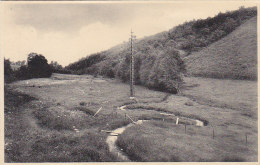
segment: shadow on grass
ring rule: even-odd
[[[6,86],[4,88],[4,100],[5,108],[5,112],[10,108],[14,107],[18,107],[33,100],[35,100],[37,99],[33,97],[16,91],[12,90],[10,87]]]

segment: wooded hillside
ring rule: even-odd
[[[140,84],[148,87],[170,92],[176,93],[182,81],[182,74],[187,72],[183,58],[190,55],[193,52],[197,52],[206,47],[226,36],[243,24],[251,18],[257,15],[257,7],[249,8],[244,8],[242,7],[238,10],[225,13],[220,13],[212,18],[187,22],[171,29],[167,32],[162,32],[155,35],[143,38],[136,41],[134,46],[135,50],[135,80],[136,84]],[[129,80],[129,47],[127,43],[123,43],[105,51],[91,55],[67,66],[66,68],[71,70],[77,74],[88,74],[101,75],[109,77],[117,77],[121,79],[125,82]]]

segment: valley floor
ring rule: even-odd
[[[163,92],[153,91],[141,86],[135,86],[135,92],[136,100],[129,100],[129,86],[117,80],[98,77],[97,78],[87,75],[69,75],[55,74],[50,78],[35,79],[20,81],[10,84],[5,89],[5,162],[72,162],[123,161],[114,153],[110,152],[107,142],[108,132],[127,125],[133,121],[148,120],[141,125],[137,124],[128,128],[118,136],[116,146],[132,161],[257,161],[258,138],[257,133],[257,82],[253,81],[225,80],[219,80],[204,78],[185,78],[185,86],[178,95],[171,95]],[[195,120],[203,121],[204,126],[196,126]],[[176,126],[177,117],[179,122]],[[99,114],[94,114],[99,110]]]

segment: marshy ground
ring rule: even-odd
[[[132,161],[257,161],[257,81],[219,80],[207,78],[185,78],[185,86],[178,95],[173,95],[148,89],[140,86],[135,86],[135,94],[137,101],[129,99],[129,85],[122,83],[118,80],[84,75],[70,75],[55,74],[50,78],[34,79],[15,82],[5,87],[5,162],[53,162],[122,161],[116,154],[110,151],[106,141],[109,134],[105,131],[111,131],[127,125],[133,121],[150,120],[141,124],[136,124],[126,129],[117,137],[116,146]],[[205,126],[196,126],[196,120],[202,121]],[[179,118],[179,124],[176,126],[176,118]],[[126,105],[123,110],[118,107]],[[100,112],[94,115],[101,108]]]

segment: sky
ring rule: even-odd
[[[29,53],[33,52],[44,55],[49,62],[56,61],[63,66],[65,66],[91,54],[108,49],[129,39],[131,28],[138,39],[164,31],[166,31],[182,23],[195,19],[203,19],[208,17],[212,17],[221,12],[236,10],[241,6],[250,7],[257,4],[242,1],[238,2],[182,2],[178,1],[172,2],[31,2],[1,2],[1,8],[0,12],[1,16],[0,23],[0,54],[11,61],[26,60]]]

